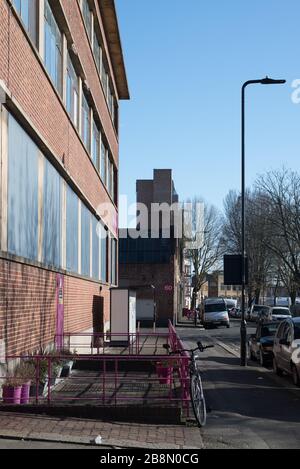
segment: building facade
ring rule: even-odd
[[[166,223],[159,217],[154,220],[151,210],[152,204],[164,204],[169,207],[178,202],[178,198],[172,177],[172,171],[168,169],[154,170],[154,176],[152,180],[138,180],[136,185],[137,191],[137,202],[144,205],[147,209],[148,219],[147,230],[141,233],[137,239],[131,235],[130,230],[123,230],[120,240],[119,251],[119,284],[123,287],[137,287],[137,314],[141,308],[141,318],[143,318],[143,313],[149,301],[154,301],[155,306],[153,319],[158,326],[166,326],[170,318],[175,324],[179,314],[181,314],[184,300],[183,261],[181,240],[175,236],[174,221],[171,214]]]
[[[109,329],[109,287],[117,284],[118,206],[118,170],[119,166],[118,103],[129,96],[114,0],[0,0],[0,136],[1,181],[0,190],[0,355],[16,355],[37,350],[50,344],[64,332],[79,332],[92,330],[95,323],[99,329]],[[104,218],[101,208],[104,203],[110,214]]]

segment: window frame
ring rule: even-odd
[[[50,76],[51,80],[59,94],[62,98],[63,92],[63,35],[56,20],[55,16],[53,12],[50,4],[48,0],[45,0],[44,17],[44,64],[49,76]],[[53,51],[50,47],[54,45],[52,40],[49,45],[47,41],[47,30],[51,35],[50,39],[55,38],[55,55],[54,53],[55,59],[53,64]],[[55,71],[55,78],[53,75],[53,71]]]

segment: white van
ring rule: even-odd
[[[204,301],[203,321],[204,327],[208,327],[213,325],[215,326],[222,325],[228,328],[230,327],[230,322],[226,303],[224,299],[220,298],[214,299],[208,299]]]

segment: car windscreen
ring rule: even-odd
[[[291,312],[290,314],[289,310],[277,308],[273,310],[272,314],[277,315],[275,314],[280,315],[284,315],[289,316],[287,315],[291,316]]]
[[[205,313],[223,312],[226,311],[226,308],[224,304],[220,304],[216,303],[217,304],[206,304],[205,307]]]

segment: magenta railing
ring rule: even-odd
[[[183,344],[177,335],[176,331],[170,321],[167,333],[147,333],[139,332],[129,335],[130,343],[123,354],[108,353],[107,348],[99,353],[68,355],[64,355],[58,351],[56,355],[5,356],[5,361],[25,362],[30,361],[34,366],[34,376],[13,377],[22,384],[31,378],[32,384],[32,392],[27,404],[46,404],[51,405],[59,403],[79,403],[85,401],[92,401],[99,405],[117,405],[121,402],[140,401],[164,401],[181,407],[189,415],[189,357],[187,353],[172,355],[159,351],[158,355],[144,353],[142,356],[141,351],[146,349],[145,338],[164,338],[169,345],[172,351],[183,350]],[[53,386],[54,370],[58,361],[68,362],[69,360],[99,362],[99,369],[90,372],[76,371],[65,378],[61,378],[57,385]],[[132,371],[122,372],[122,365],[130,362],[144,362],[153,366],[147,368],[148,372]],[[45,373],[45,368],[48,375],[42,396],[40,392],[41,372]],[[77,335],[91,337],[93,344],[104,334],[79,334]],[[135,382],[139,384],[143,390],[142,383],[148,385],[148,392],[138,392],[138,385],[134,391]],[[92,386],[96,385],[96,390],[88,393],[82,383]],[[0,376],[0,384],[4,383],[8,376]],[[76,334],[64,334],[64,340],[70,336],[76,337]],[[131,384],[133,391],[123,392],[127,385],[129,390]],[[180,383],[180,395],[174,391]],[[76,392],[76,384],[81,387],[80,393]],[[73,395],[67,394],[69,389],[74,389]],[[112,336],[124,336],[124,333],[116,334]],[[162,343],[156,346],[162,350]],[[148,346],[153,349],[153,343]]]
[[[169,345],[170,333],[144,332],[126,333],[122,332],[109,334],[105,333],[73,333],[69,332],[62,335],[56,335],[53,343],[61,343],[63,348],[72,349],[81,348],[81,354],[84,354],[86,349],[88,355],[103,355],[108,353],[112,346],[115,347],[123,347],[122,354],[133,355],[140,355],[143,350],[150,349],[157,349],[162,348],[158,341],[163,338]],[[152,338],[154,342],[150,342]]]

